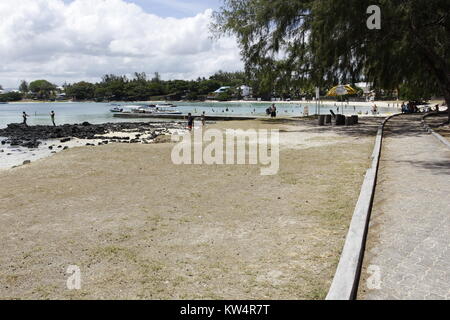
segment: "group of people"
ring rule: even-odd
[[[191,131],[192,131],[194,125],[194,121],[195,117],[190,113],[188,113],[187,120],[188,124],[187,122],[188,130]],[[206,116],[205,111],[203,111],[201,117],[200,117],[202,125],[203,126],[207,125],[206,124]]]
[[[272,104],[272,106],[266,109],[266,114],[271,116],[271,118],[275,118],[277,115],[277,109],[275,105],[276,104]]]
[[[402,113],[415,113],[420,112],[420,110],[415,102],[408,102],[407,104],[403,103],[402,102],[401,109]],[[433,111],[432,107],[430,106],[426,106],[422,108],[424,112],[429,112]],[[434,111],[439,112],[439,104],[436,104],[434,107]],[[445,103],[443,103],[442,106],[445,106]]]
[[[22,115],[23,120],[22,124],[26,126],[28,126],[27,121],[27,120],[30,116],[24,111]],[[51,111],[50,115],[53,126],[56,126],[55,119],[55,112],[53,111]]]
[[[416,103],[412,102],[407,102],[409,103],[402,103],[401,108],[402,113],[416,113],[420,111]]]

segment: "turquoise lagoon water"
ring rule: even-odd
[[[27,120],[29,125],[51,125],[49,113],[54,110],[56,114],[56,120],[57,124],[72,124],[87,121],[94,124],[109,122],[133,121],[133,119],[128,119],[114,118],[112,113],[108,110],[112,107],[110,103],[55,103],[18,103],[0,104],[0,128],[5,128],[8,123],[17,123],[22,122],[22,112],[24,111],[31,117]],[[266,108],[272,103],[245,103],[183,102],[174,102],[179,110],[186,114],[190,112],[196,115],[200,115],[204,110],[207,114],[228,115],[251,115],[264,116]],[[304,115],[304,108],[307,106],[310,115],[314,113],[316,108],[315,103],[303,103],[279,104],[275,103],[279,116],[300,116]],[[370,107],[354,107],[350,104],[344,108],[344,113],[351,114],[360,111],[364,113],[370,111]],[[336,113],[336,108],[324,105],[321,109],[321,113],[328,113],[332,108]],[[124,106],[137,103],[117,103]],[[379,108],[380,112],[387,111],[387,108]],[[144,121],[141,118],[134,121]]]

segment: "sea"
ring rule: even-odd
[[[53,111],[56,113],[56,125],[81,123],[86,121],[95,124],[110,122],[133,121],[133,119],[114,118],[110,110],[116,104],[124,106],[142,103],[147,103],[156,104],[156,102],[112,103],[70,102],[51,102],[47,103],[16,103],[0,104],[0,128],[4,128],[10,123],[18,123],[22,122],[22,112],[24,111],[30,116],[28,120],[29,125],[51,125],[50,112]],[[183,114],[191,113],[194,115],[200,115],[204,110],[206,114],[213,115],[248,116],[265,116],[265,110],[273,103],[260,103],[244,102],[240,103],[208,102],[173,102]],[[317,113],[317,108],[315,103],[275,103],[277,110],[279,116],[303,116],[307,114],[311,115]],[[370,113],[371,106],[354,106],[350,104],[343,104],[343,114]],[[336,107],[328,105],[323,105],[320,109],[320,114],[329,113],[330,108],[336,113]],[[381,113],[390,111],[389,109],[380,107],[379,110]],[[342,105],[338,102],[335,106],[340,106],[342,111]],[[143,121],[141,118],[134,121]],[[159,119],[152,121],[162,121]]]

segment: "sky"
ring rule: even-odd
[[[208,76],[219,70],[236,71],[243,68],[235,38],[223,37],[218,40],[212,40],[209,28],[212,12],[220,6],[220,0],[192,0],[188,1],[176,0],[0,0],[0,84],[5,88],[17,88],[21,80],[32,81],[38,79],[46,79],[56,84],[71,83],[83,80],[94,82],[99,81],[104,74],[123,74],[130,75],[136,72],[145,72],[150,75],[158,71],[163,79],[194,79],[200,76]]]
[[[145,11],[156,15],[162,17],[168,17],[183,18],[197,15],[198,13],[203,12],[207,9],[218,9],[221,4],[221,0],[125,0],[125,2],[131,3],[135,4],[139,6]],[[64,2],[68,4],[74,1],[72,0],[64,0]]]

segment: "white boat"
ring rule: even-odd
[[[164,107],[156,106],[156,108],[150,112],[154,114],[165,115],[169,115],[182,114],[182,112],[178,110],[171,106],[172,107]]]
[[[154,105],[140,104],[136,104],[138,105],[129,105],[125,106],[129,111],[127,112],[140,113],[146,113],[150,112],[156,108],[156,106]]]
[[[114,110],[118,110],[115,108],[110,109],[111,112],[118,113],[142,113],[145,109],[143,106],[139,105],[122,105],[124,106],[120,106],[118,109],[120,109],[123,111],[116,111]]]
[[[146,105],[137,108],[133,110],[133,112],[140,113],[152,113],[153,111],[156,107],[155,105]]]
[[[112,108],[111,107],[110,112],[116,113],[119,112],[123,112],[123,108],[118,107],[120,106],[116,106]]]
[[[175,108],[176,106],[176,105],[169,103],[160,103],[156,105],[156,107],[165,108],[169,107],[170,108]]]
[[[123,107],[128,109],[124,109],[123,113],[143,113],[147,114],[164,115],[169,115],[182,114],[182,112],[176,109],[175,109],[173,105],[169,106],[165,105],[150,105],[145,104],[141,105],[131,105],[125,106]]]

